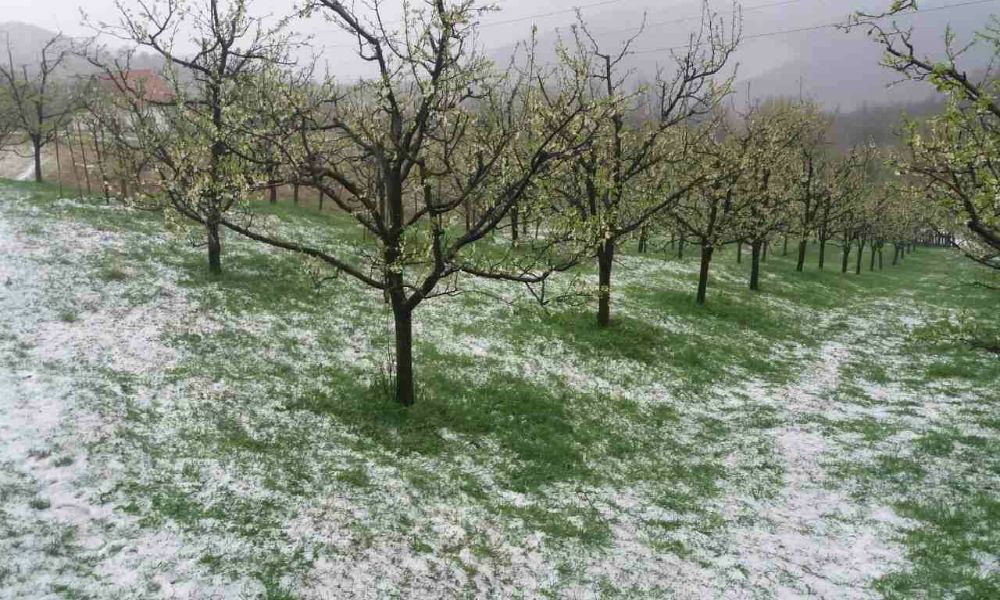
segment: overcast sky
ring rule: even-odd
[[[785,86],[778,92],[787,94],[802,78],[804,87],[836,105],[850,104],[852,97],[860,101],[878,101],[889,76],[878,69],[879,50],[861,31],[848,35],[831,29],[791,31],[843,21],[852,10],[863,9],[873,11],[885,8],[891,0],[743,0],[743,41],[738,56],[740,81],[764,78],[769,86]],[[579,6],[593,31],[610,48],[636,29],[646,14],[647,28],[636,44],[635,67],[648,73],[670,60],[669,48],[682,45],[699,22],[700,2],[695,0],[499,0],[500,11],[484,17],[480,31],[481,43],[496,53],[529,35],[532,24],[537,25],[545,43],[553,41],[555,31],[574,22],[573,7]],[[115,21],[117,12],[111,0],[0,0],[0,21],[22,21],[75,36],[90,33],[81,23],[79,8],[83,4],[94,20]],[[929,50],[940,48],[940,37],[946,23],[953,23],[962,36],[981,26],[991,11],[1000,11],[1000,1],[931,11],[905,19],[916,28],[917,36]],[[296,26],[300,32],[314,36],[316,46],[324,49],[324,57],[340,78],[349,79],[364,75],[364,66],[352,56],[351,39],[328,23],[316,18]],[[284,14],[290,11],[296,0],[255,0],[253,9],[258,13]],[[969,0],[921,0],[922,9],[965,3]],[[390,20],[398,15],[401,2],[383,0]],[[713,9],[724,12],[731,10],[732,2],[712,0]]]

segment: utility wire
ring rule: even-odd
[[[741,14],[764,9],[801,3],[804,0],[783,0],[775,2],[741,7],[734,10],[715,11],[711,14],[718,15],[731,15],[739,13]],[[645,23],[646,28],[692,21],[701,20],[703,16],[699,15]],[[597,34],[607,34],[628,32],[638,30],[638,26],[630,28],[625,28],[610,30],[593,30],[592,33]]]
[[[826,29],[835,29],[843,24],[839,23],[829,23],[813,26],[767,32],[743,36],[740,41],[762,38]],[[921,13],[928,13],[996,2],[1000,0],[969,0],[969,1],[940,6],[914,10],[896,15],[901,17]],[[634,51],[633,54],[641,54],[688,49],[689,45],[673,46]]]
[[[484,28],[563,14],[574,13],[579,10],[621,3],[626,0],[604,0],[566,9],[480,24],[478,28]],[[838,23],[828,23],[812,26],[766,32],[742,36],[741,41],[827,29],[834,29],[842,24]],[[969,0],[969,1],[934,7],[924,8],[902,13],[896,16],[906,16],[918,13],[928,13],[996,2],[1000,0]],[[750,6],[741,9],[716,12],[720,15],[733,14],[738,11],[744,12],[800,3],[804,0],[780,0],[780,1]],[[690,45],[670,46],[633,51],[632,54],[644,54],[688,49]],[[650,27],[696,20],[701,20],[700,15],[655,22],[646,25]],[[623,29],[594,31],[595,34],[608,34],[632,31],[636,28],[627,28]],[[354,48],[356,44],[324,45],[325,49],[346,48]]]
[[[479,25],[479,28],[484,28],[525,21],[559,15],[573,13],[579,10],[621,3],[626,0],[605,0],[597,2],[575,6],[569,9],[564,9],[548,12],[496,21],[490,21]]]
[[[628,0],[602,0],[600,1],[578,5],[568,9],[563,9],[497,21],[491,21],[479,24],[479,29],[514,23],[578,12],[579,10],[619,4]],[[327,45],[326,48],[345,48],[354,47],[358,44],[347,44]],[[402,20],[387,22],[387,24],[399,24],[403,22]]]

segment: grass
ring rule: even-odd
[[[1000,479],[996,381],[1000,381],[1000,362],[953,339],[933,338],[925,325],[961,312],[994,319],[997,297],[962,284],[979,275],[973,266],[943,251],[921,249],[882,273],[840,274],[839,248],[830,247],[826,272],[817,271],[811,245],[805,273],[795,273],[794,257],[772,254],[764,265],[761,293],[747,291],[748,261],[737,265],[733,248],[715,253],[707,306],[694,304],[698,259],[623,252],[613,280],[612,327],[597,328],[592,304],[541,309],[511,288],[469,281],[467,287],[513,299],[509,305],[475,293],[429,301],[416,312],[417,404],[402,410],[379,388],[392,331],[382,297],[342,277],[316,287],[311,265],[291,253],[269,252],[229,235],[225,240],[224,274],[209,278],[201,250],[162,232],[158,215],[105,209],[103,202],[59,203],[49,186],[3,183],[37,211],[7,205],[4,218],[24,219],[20,234],[41,239],[51,224],[75,223],[116,240],[76,259],[86,267],[72,284],[102,298],[92,306],[66,310],[68,294],[52,289],[50,318],[86,331],[109,309],[170,315],[157,322],[163,365],[136,372],[89,357],[82,365],[52,364],[51,375],[74,376],[75,396],[110,426],[86,441],[87,463],[121,465],[100,495],[145,533],[182,532],[185,568],[208,581],[245,581],[247,594],[264,598],[350,597],[341,574],[379,573],[366,583],[377,597],[471,597],[522,590],[524,597],[666,597],[693,579],[695,597],[718,597],[727,589],[768,597],[769,581],[730,580],[732,563],[757,577],[755,543],[785,531],[784,505],[815,483],[863,514],[885,505],[905,524],[839,521],[825,513],[815,530],[880,527],[903,560],[838,589],[846,598],[871,590],[892,598],[992,597],[997,589],[998,508],[990,492]],[[275,227],[357,255],[367,242],[344,215],[264,203],[256,208],[275,217]],[[823,441],[808,481],[790,464],[788,440],[801,431]],[[0,328],[0,350],[26,365],[36,350]],[[818,558],[845,541],[807,538],[817,555],[797,556],[818,573],[830,566]],[[806,569],[784,573],[786,590],[805,596],[813,576]],[[815,378],[833,343],[847,349],[826,378]],[[65,470],[84,466],[61,447],[50,464]],[[53,268],[73,268],[56,252],[43,260]],[[12,490],[25,504],[42,497]],[[591,282],[592,268],[578,274]]]
[[[28,503],[30,507],[36,510],[45,510],[51,507],[51,502],[47,499],[42,499],[38,498],[32,500]]]

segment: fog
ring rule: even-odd
[[[741,8],[743,41],[736,55],[739,97],[806,94],[833,108],[851,109],[861,105],[922,99],[933,92],[928,86],[909,84],[886,89],[894,75],[879,66],[880,50],[861,30],[846,34],[829,26],[844,21],[852,10],[879,11],[887,6],[890,0],[746,0]],[[498,61],[508,56],[515,42],[529,37],[532,26],[537,26],[542,47],[547,48],[575,21],[574,6],[579,6],[581,14],[603,46],[611,50],[637,32],[645,17],[646,26],[635,42],[631,64],[640,78],[651,79],[659,66],[670,70],[671,50],[683,46],[700,21],[700,3],[689,0],[546,0],[501,0],[499,10],[482,17],[479,44]],[[940,54],[944,28],[951,23],[960,39],[967,39],[976,28],[985,24],[996,3],[967,4],[961,0],[937,0],[919,3],[925,12],[900,18],[898,22],[912,25],[920,48]],[[295,30],[311,38],[311,44],[325,66],[341,80],[351,80],[370,74],[369,66],[355,56],[352,39],[327,20],[316,16],[296,23]],[[94,31],[81,22],[80,0],[0,0],[0,21],[18,21],[74,36],[88,36]],[[89,0],[84,5],[92,22],[115,22],[119,16],[112,0]],[[287,15],[296,3],[292,0],[258,0],[252,4],[257,15]],[[382,2],[385,21],[399,22],[402,2]],[[710,6],[728,21],[733,4],[713,0]],[[982,59],[972,55],[969,69],[982,65]]]

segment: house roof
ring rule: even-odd
[[[151,69],[143,69],[141,70],[132,70],[101,74],[98,78],[100,89],[106,93],[121,94],[123,89],[129,89],[141,94],[141,99],[145,101],[160,102],[165,102],[173,99],[173,92],[167,82],[161,76]]]

